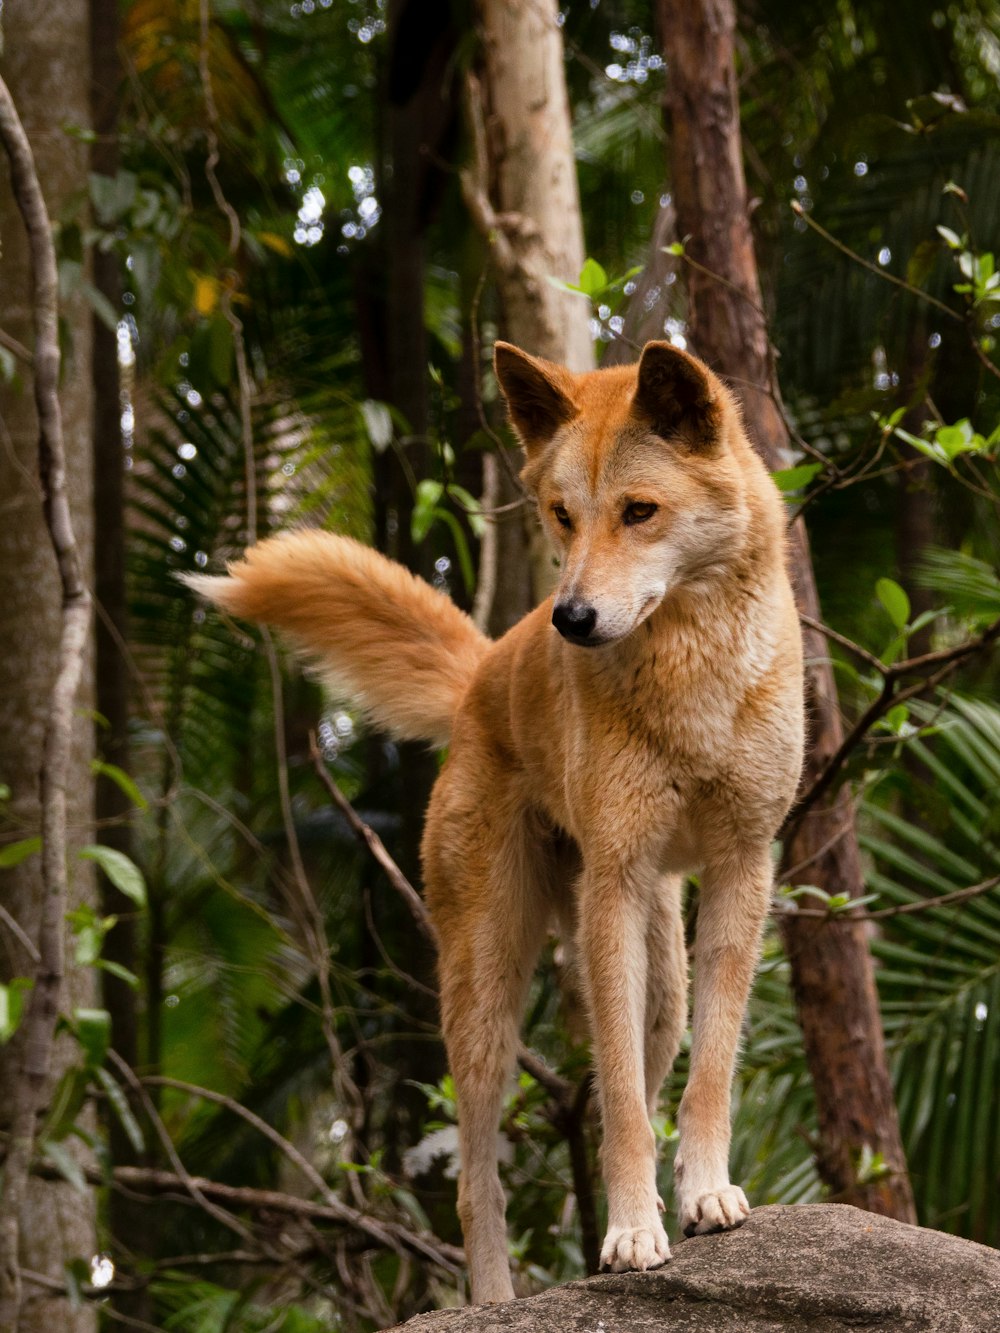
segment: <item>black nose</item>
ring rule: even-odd
[[[563,604],[558,602],[553,608],[552,622],[556,629],[567,639],[579,641],[586,640],[594,629],[597,619],[597,613],[594,608],[573,602]]]

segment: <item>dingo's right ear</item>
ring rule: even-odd
[[[569,372],[556,364],[531,356],[512,345],[504,342],[497,342],[494,347],[494,366],[497,380],[506,401],[511,421],[529,455],[534,447],[548,443],[559,427],[578,413],[570,394],[572,380]]]

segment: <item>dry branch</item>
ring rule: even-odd
[[[883,686],[878,696],[861,715],[793,808],[786,821],[782,834],[787,840],[799,827],[805,815],[830,788],[875,723],[897,705],[937,687],[967,660],[990,649],[1000,637],[1000,617],[978,635],[951,648],[928,653],[887,666],[841,636],[828,632],[824,626],[807,617],[799,617],[862,656],[883,676]],[[917,676],[916,681],[897,691],[897,683],[909,676]]]
[[[45,734],[40,785],[43,901],[37,946],[39,957],[21,1031],[21,1053],[15,1086],[7,1093],[11,1104],[11,1136],[0,1201],[0,1330],[17,1330],[21,1295],[19,1264],[19,1222],[34,1145],[36,1120],[48,1092],[55,1029],[63,977],[63,936],[67,889],[66,852],[66,788],[71,749],[75,699],[81,677],[90,617],[90,597],[84,584],[67,495],[65,458],[59,397],[58,280],[52,232],[30,145],[5,82],[0,78],[0,137],[10,161],[12,189],[28,235],[32,267],[35,332],[34,393],[39,425],[39,468],[43,494],[43,510],[56,558],[61,585],[62,609],[58,665]]]
[[[133,1191],[143,1191],[158,1197],[172,1195],[180,1202],[201,1206],[201,1199],[210,1201],[217,1210],[237,1209],[261,1213],[273,1213],[349,1228],[363,1236],[377,1248],[410,1253],[451,1273],[459,1271],[465,1264],[464,1251],[433,1236],[418,1233],[396,1222],[377,1219],[330,1197],[323,1204],[275,1190],[230,1185],[203,1177],[156,1168],[120,1165],[112,1171],[112,1186]],[[33,1172],[44,1178],[53,1178],[58,1172],[49,1163],[38,1162]],[[86,1166],[84,1175],[93,1186],[107,1183],[99,1170]],[[265,1256],[275,1263],[274,1254]]]

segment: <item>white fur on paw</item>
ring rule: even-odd
[[[670,1259],[670,1250],[666,1234],[657,1219],[645,1227],[631,1228],[612,1227],[607,1234],[601,1253],[601,1270],[614,1272],[643,1271],[660,1267]]]
[[[685,1235],[703,1234],[733,1229],[743,1224],[749,1214],[750,1208],[743,1190],[737,1186],[730,1185],[719,1191],[706,1193],[697,1197],[692,1204],[684,1204],[681,1215],[681,1226]]]

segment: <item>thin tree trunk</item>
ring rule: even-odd
[[[655,221],[646,261],[628,303],[621,334],[607,345],[601,361],[602,367],[627,364],[635,360],[647,341],[661,339],[665,336],[665,325],[672,308],[670,294],[676,290],[678,270],[683,260],[665,251],[677,238],[677,220],[672,198],[667,196],[668,201],[659,208]]]
[[[11,789],[3,840],[36,834],[40,824],[39,787],[43,742],[59,651],[62,593],[52,546],[43,519],[38,447],[39,425],[31,394],[32,371],[24,366],[22,386],[0,384],[3,439],[0,457],[0,749],[4,781]],[[3,70],[29,137],[50,216],[58,216],[73,197],[86,192],[87,146],[64,128],[89,124],[86,0],[39,0],[39,4],[5,8]],[[85,583],[92,581],[90,311],[80,296],[65,303],[62,310],[70,340],[60,392],[67,468],[66,484]],[[20,1264],[62,1284],[65,1266],[75,1258],[89,1259],[95,1249],[94,1200],[66,1183],[30,1180],[20,1218]],[[93,877],[75,851],[92,833],[93,663],[88,652],[77,702],[67,794],[69,907],[94,903]],[[0,289],[3,293],[3,328],[27,347],[33,346],[31,279],[25,230],[12,197],[6,160],[0,171]],[[82,1332],[96,1327],[93,1308],[71,1308],[67,1299],[24,1282],[19,1333]],[[32,940],[38,938],[44,887],[37,855],[4,872],[4,906]],[[74,967],[69,950],[58,1007],[64,1012],[94,1004],[94,970]],[[0,1085],[4,1090],[1,1115],[10,1113],[12,1085],[23,1055],[16,1037],[0,1054]],[[4,982],[30,971],[28,958],[4,926],[0,965]],[[51,1077],[80,1059],[74,1043],[66,1037],[57,1042]]]
[[[783,467],[790,438],[779,406],[749,221],[742,159],[733,39],[735,18],[732,0],[659,0],[659,15],[668,70],[673,192],[680,235],[687,236],[690,342],[694,350],[728,380],[742,397],[748,430],[769,468]],[[853,927],[789,918],[784,927],[796,1001],[816,1097],[820,1136],[818,1155],[821,1174],[836,1199],[908,1221],[916,1220],[887,1064],[872,964],[863,923]],[[833,892],[862,893],[863,885],[851,798],[846,789],[816,806],[784,848],[785,866],[804,866],[798,880]],[[842,740],[836,690],[822,637],[806,630],[807,710],[812,725],[804,779],[807,786]],[[799,521],[789,533],[790,566],[800,611],[820,617],[806,531]],[[881,1156],[889,1172],[875,1180],[859,1179],[858,1166],[865,1148]]]
[[[561,35],[556,0],[479,0],[478,11],[483,40],[482,81],[471,79],[469,101],[474,163],[463,175],[464,194],[474,221],[491,245],[505,337],[527,351],[581,372],[594,368],[589,303],[581,296],[560,291],[547,280],[551,277],[575,283],[584,262],[585,250]],[[501,621],[513,622],[554,585],[554,567],[530,506],[519,524],[501,524],[497,603],[505,608]],[[524,569],[524,542],[531,552],[533,595],[522,578],[512,587],[512,578]],[[518,494],[501,471],[500,504],[510,503]],[[494,615],[491,628],[506,628]]]

